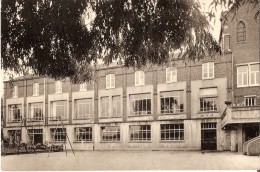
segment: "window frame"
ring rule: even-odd
[[[93,131],[92,127],[74,127],[74,136],[75,142],[93,142]],[[82,141],[80,138],[80,134],[81,134],[86,138],[82,138]],[[80,131],[78,130],[77,132],[77,129],[84,129],[87,131]]]
[[[166,83],[170,83],[177,82],[177,68],[175,67],[167,67],[166,70]]]
[[[152,115],[152,98],[151,93],[143,93],[139,94],[129,94],[130,111],[129,116],[147,116]],[[144,103],[146,107],[146,111],[143,111],[143,109],[139,110],[139,109],[135,111],[134,107],[139,107],[139,103],[141,102],[142,104],[142,109],[144,105]],[[136,97],[138,98],[133,97],[132,99],[132,96],[138,96]],[[142,96],[142,94],[144,96],[146,97],[143,97]],[[137,97],[141,97],[143,98],[139,98]],[[142,101],[145,101],[145,104],[144,102]],[[150,111],[149,108],[149,106],[150,107]],[[135,105],[138,104],[137,106]],[[150,102],[150,106],[149,105]],[[147,113],[144,113],[145,112]]]
[[[39,96],[39,83],[34,83],[33,86],[33,96]]]
[[[152,129],[150,124],[145,125],[129,125],[129,141],[132,142],[151,142],[152,138]],[[140,127],[138,128],[140,129],[136,130],[131,129],[135,127]],[[138,132],[137,136],[139,137],[135,138],[134,137],[137,132]],[[140,128],[145,126],[147,128],[145,129],[141,129],[143,128]],[[145,134],[146,137],[143,137],[144,135],[142,134]],[[141,135],[142,137],[140,137]],[[148,137],[149,136],[151,137]]]
[[[121,117],[122,115],[122,111],[121,109],[122,105],[121,96],[119,95],[114,95],[116,96],[112,96],[112,117]]]
[[[185,130],[184,123],[175,123],[173,124],[160,124],[160,141],[184,141],[185,139]],[[177,140],[175,136],[177,130],[178,134],[179,134]],[[173,139],[170,137],[173,133]],[[165,137],[162,137],[162,136],[164,133]],[[163,129],[163,126],[165,126],[165,129]],[[169,137],[167,137],[167,135],[168,133]]]
[[[170,91],[161,91],[159,97],[160,101],[159,99],[160,107],[160,114],[167,115],[171,114],[184,113],[184,90],[172,90]],[[172,98],[177,99],[180,107],[179,109],[172,109],[172,112],[162,112],[167,110],[162,110],[162,100],[163,98],[165,102],[165,99],[169,99]],[[172,95],[165,97],[161,95],[165,93],[174,93],[172,94],[178,93],[178,96],[172,96]],[[183,105],[181,110],[181,104]],[[182,97],[179,96],[183,95],[182,96]],[[169,111],[171,110],[170,108]],[[182,103],[181,101],[182,99]],[[170,104],[170,101],[169,102]],[[179,112],[176,112],[177,111]]]
[[[100,129],[100,137],[101,135],[100,140],[102,142],[120,142],[121,140],[121,130],[120,126],[101,126]],[[115,138],[114,140],[114,134],[112,138],[113,139],[104,139],[104,133],[111,133],[109,134],[113,133],[112,134],[114,133],[116,137]],[[106,129],[105,128],[107,127],[114,128],[116,128],[115,131],[106,131],[104,132],[102,128]],[[119,133],[119,138],[118,136]]]
[[[87,83],[82,83],[81,82],[79,91],[87,91]]]
[[[67,108],[68,104],[67,100],[61,100],[57,101],[52,101],[51,104],[51,112],[50,114],[53,119],[54,117],[54,119],[58,117],[57,114],[57,105],[55,105],[57,103],[61,102],[65,103],[63,105],[64,106],[63,109],[65,113],[65,115],[64,113],[62,117],[61,115],[61,120],[65,120],[68,119],[68,112]],[[54,110],[56,110],[55,114],[54,111]],[[62,106],[60,105],[58,105],[58,106]],[[55,108],[53,107],[56,106]],[[63,117],[65,118],[62,118]]]
[[[115,88],[115,74],[107,74],[106,77],[106,89],[110,89]]]
[[[62,92],[62,81],[55,81],[55,94],[63,93]]]
[[[38,102],[36,103],[31,103],[29,104],[30,112],[29,110],[30,114],[30,118],[32,118],[34,120],[39,121],[43,121],[44,117],[44,113],[43,109],[44,110],[43,106],[43,102]],[[35,117],[35,112],[34,110],[36,109],[41,109],[41,117]]]
[[[141,86],[145,85],[145,72],[141,70],[139,71],[135,71],[135,86]]]
[[[111,112],[110,105],[110,97],[108,96],[103,96],[105,97],[100,97],[100,117],[103,118],[109,118],[110,116],[110,110]],[[105,113],[102,111],[105,110]],[[106,109],[103,109],[104,108]]]
[[[215,63],[213,62],[206,62],[208,63],[203,63],[202,66],[202,78],[203,80],[210,79],[214,79],[215,77]],[[213,69],[212,74],[211,78],[209,75],[210,75],[210,65],[213,64],[212,71]],[[206,73],[207,75],[205,78],[204,74]],[[205,70],[206,68],[206,72],[203,71],[205,71]]]
[[[236,29],[236,42],[238,43],[245,42],[247,40],[246,35],[246,26],[245,22],[241,21],[240,20],[237,24]],[[239,38],[243,38],[244,39],[239,39]],[[240,33],[240,37],[239,35]]]
[[[14,86],[13,89],[12,94],[12,98],[18,98],[18,86]]]
[[[74,115],[75,113],[74,118],[77,119],[91,119],[93,116],[93,99],[91,98],[84,98],[82,99],[75,99],[74,102]],[[80,110],[80,105],[84,106],[83,107],[83,109],[84,110]],[[79,111],[83,111],[83,112],[83,116],[82,113],[79,113]],[[84,111],[85,109],[86,111],[85,113]],[[85,101],[87,102],[84,102]]]
[[[23,116],[22,113],[22,104],[11,104],[13,105],[8,105],[9,122],[21,122],[22,116]],[[16,116],[20,116],[20,118],[14,118],[14,115],[16,115],[15,112],[15,110],[18,110],[16,111],[20,113]],[[17,109],[14,109],[15,108]]]
[[[258,65],[260,69],[260,63],[258,62],[252,62],[254,63],[238,64],[236,65],[237,75],[236,74],[237,80],[237,88],[249,87],[254,86],[260,86],[260,81],[257,85],[256,79],[258,78],[259,79],[257,76],[257,72],[259,76],[259,70],[257,71],[252,72],[251,69],[251,66],[254,65]],[[240,72],[240,74],[238,68],[241,67],[247,67],[247,72]],[[256,74],[255,75],[254,80],[255,80],[255,84],[250,84],[252,83],[251,76],[252,73]],[[246,74],[247,80],[247,84],[243,84],[244,74]],[[242,75],[242,85],[239,85],[239,81],[240,75]]]
[[[67,142],[67,132],[66,128],[50,128],[50,130],[51,138],[52,142]],[[57,136],[58,138],[58,139],[54,137]],[[63,138],[64,136],[65,138],[65,139]]]

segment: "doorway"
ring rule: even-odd
[[[34,145],[39,144],[43,144],[43,130],[41,129],[31,129],[29,130],[28,130],[30,138],[30,142]]]
[[[258,136],[259,136],[259,124],[245,124],[243,127],[245,135],[245,141],[251,140],[252,139]]]
[[[217,136],[216,127],[216,123],[202,123],[201,126],[201,150],[217,150]]]

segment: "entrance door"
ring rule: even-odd
[[[202,123],[201,126],[201,149],[204,150],[216,150],[217,148],[217,140],[216,127],[216,123]]]
[[[29,132],[30,138],[30,142],[31,140],[32,144],[37,145],[35,144],[41,143],[42,145],[43,141],[43,134],[42,129],[30,129]]]
[[[259,125],[257,124],[245,124],[243,127],[245,134],[245,141],[247,141],[256,137],[259,136]]]

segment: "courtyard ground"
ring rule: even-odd
[[[1,156],[2,170],[17,170],[21,171],[50,170],[68,170],[72,171],[79,170],[253,170],[260,169],[260,156],[247,156],[232,152],[206,152],[204,153],[200,151],[76,151],[74,156],[72,152],[68,152],[67,157],[65,152],[45,153],[3,156]]]

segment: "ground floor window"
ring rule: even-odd
[[[162,124],[161,127],[161,140],[184,140],[184,124]]]
[[[21,130],[8,130],[8,138],[9,140],[8,141],[10,145],[12,145],[19,144],[19,143],[21,140]]]
[[[65,142],[66,140],[66,128],[54,128],[52,129],[51,130],[51,138],[53,142]]]
[[[130,126],[130,140],[133,141],[150,141],[151,139],[151,125],[137,125],[135,126]]]
[[[120,141],[120,127],[118,126],[103,126],[105,127],[101,127],[101,141],[110,142],[116,142]]]
[[[78,141],[92,141],[92,127],[77,127],[79,128],[75,128],[75,140]]]

